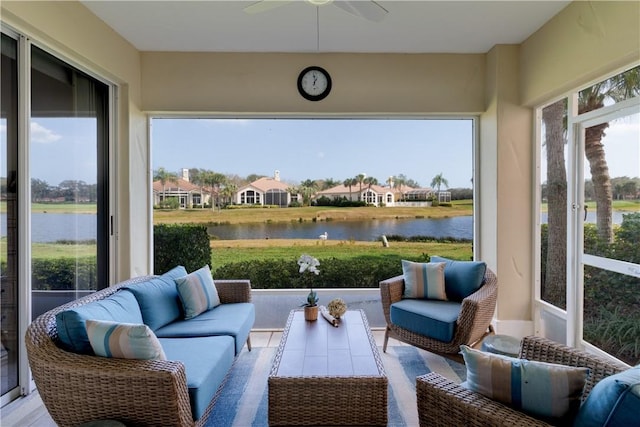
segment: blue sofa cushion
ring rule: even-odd
[[[445,288],[448,299],[454,301],[461,301],[478,290],[482,286],[486,270],[486,263],[477,261],[458,261],[436,256],[430,256],[430,262],[445,262]]]
[[[427,336],[440,341],[447,342],[451,342],[454,337],[456,322],[462,306],[459,302],[451,301],[424,300],[418,299],[404,299],[395,303],[390,306],[390,312],[391,322],[395,325],[421,335]]]
[[[623,426],[637,425],[640,414],[640,365],[619,373],[605,378],[596,384],[580,407],[574,425],[582,427]]]
[[[106,298],[76,307],[68,309],[56,314],[56,326],[62,347],[70,351],[83,354],[94,354],[86,331],[86,320],[89,319],[140,324],[143,320],[140,308],[134,295],[126,289],[121,289]]]
[[[155,333],[159,338],[167,338],[196,337],[226,335],[234,337],[235,341],[235,354],[239,354],[247,339],[251,329],[255,321],[255,306],[251,303],[229,303],[222,304],[191,319],[187,320],[177,320],[156,330]]]
[[[163,275],[153,278],[147,281],[131,285],[127,287],[135,296],[140,307],[144,323],[150,327],[153,331],[177,319],[182,316],[181,305],[175,281],[176,279],[187,275],[186,269],[182,266],[178,266]]]
[[[213,336],[211,337],[185,338],[163,338],[159,339],[168,360],[181,361],[185,366],[187,384],[193,419],[196,420],[200,419],[232,366],[234,361],[234,339],[229,336]]]

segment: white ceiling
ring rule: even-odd
[[[373,52],[396,53],[485,53],[497,44],[520,44],[571,1],[480,1],[423,1],[375,0],[388,12],[380,22],[373,22],[351,14],[333,4],[314,6],[303,0],[283,1],[283,5],[255,14],[245,13],[244,8],[258,0],[209,1],[105,1],[85,0],[81,2],[140,51],[262,52]]]

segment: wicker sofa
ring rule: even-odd
[[[246,344],[250,350],[249,332],[255,319],[255,309],[250,302],[251,286],[248,280],[216,280],[215,284],[221,304],[191,320],[177,319],[168,324],[153,329],[166,354],[167,360],[142,360],[102,357],[69,350],[61,339],[60,318],[65,314],[107,303],[122,295],[131,298],[127,293],[132,289],[145,289],[157,294],[158,280],[165,275],[133,278],[56,308],[41,315],[29,325],[26,335],[26,344],[31,371],[40,395],[53,420],[60,426],[75,426],[95,420],[117,420],[128,426],[200,426],[205,424],[218,395],[240,349]],[[159,300],[154,309],[156,314],[163,316],[172,309]],[[179,299],[170,294],[170,299],[179,305]],[[142,308],[143,323],[149,325]],[[165,290],[171,288],[161,283]]]
[[[420,426],[550,426],[546,422],[532,417],[463,387],[435,373],[430,373],[416,378],[416,391]],[[627,366],[581,351],[538,337],[525,337],[521,343],[519,358],[578,367],[589,367],[590,373],[583,391],[582,400],[586,399],[596,383],[609,376],[627,370]]]

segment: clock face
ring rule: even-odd
[[[312,66],[304,69],[300,74],[298,78],[298,89],[301,95],[306,99],[312,101],[318,101],[324,99],[330,92],[332,83],[328,72],[320,67]]]

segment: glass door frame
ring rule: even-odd
[[[640,108],[640,97],[631,98],[602,108],[578,115],[578,92],[584,88],[638,65],[634,63],[613,72],[609,75],[593,81],[582,88],[568,91],[537,106],[534,117],[534,137],[533,152],[537,163],[533,179],[534,191],[533,216],[534,220],[532,230],[536,250],[531,254],[535,271],[532,293],[534,303],[532,314],[534,334],[549,337],[549,328],[565,328],[560,335],[564,335],[567,345],[585,349],[606,358],[612,358],[611,355],[583,340],[584,277],[583,270],[585,265],[592,266],[629,275],[629,267],[635,267],[634,264],[598,257],[584,253],[584,222],[583,218],[584,196],[584,130],[592,126],[637,113]],[[567,200],[566,213],[567,217],[566,292],[566,310],[558,307],[542,299],[541,290],[541,227],[540,210],[542,199],[540,190],[541,182],[541,142],[544,138],[542,131],[542,110],[562,99],[567,99],[567,112],[566,141],[568,145],[566,152],[567,182]]]
[[[98,152],[97,161],[104,165],[104,176],[109,189],[104,201],[103,211],[107,218],[105,224],[108,228],[106,260],[107,265],[105,269],[107,287],[112,283],[117,271],[117,187],[117,138],[118,126],[117,119],[118,85],[98,74],[80,60],[74,60],[71,56],[50,47],[45,43],[33,39],[23,31],[17,30],[4,23],[0,23],[1,32],[17,41],[18,105],[18,134],[17,138],[18,150],[17,172],[18,186],[17,201],[19,222],[17,243],[18,269],[18,283],[17,296],[19,349],[18,364],[18,386],[0,396],[0,407],[21,396],[33,392],[36,387],[32,379],[26,352],[25,335],[27,328],[31,322],[32,313],[31,224],[31,178],[30,161],[31,137],[30,133],[31,113],[31,47],[35,46],[107,86],[108,107],[106,111],[107,131],[106,146],[104,150]]]
[[[567,337],[570,345],[585,349],[593,353],[607,357],[612,356],[583,339],[584,286],[584,267],[589,266],[613,272],[636,277],[640,277],[640,269],[635,264],[623,261],[584,253],[584,224],[583,209],[585,205],[584,195],[585,177],[584,165],[585,153],[585,132],[588,128],[640,113],[640,97],[635,97],[579,115],[569,115],[569,129],[573,130],[573,134],[568,141],[573,141],[573,149],[570,148],[569,171],[575,171],[569,180],[569,203],[571,213],[568,218],[568,228],[569,232],[567,264],[567,283],[576,285],[567,287],[567,311],[569,315],[567,319]],[[577,95],[570,102],[577,109]]]

